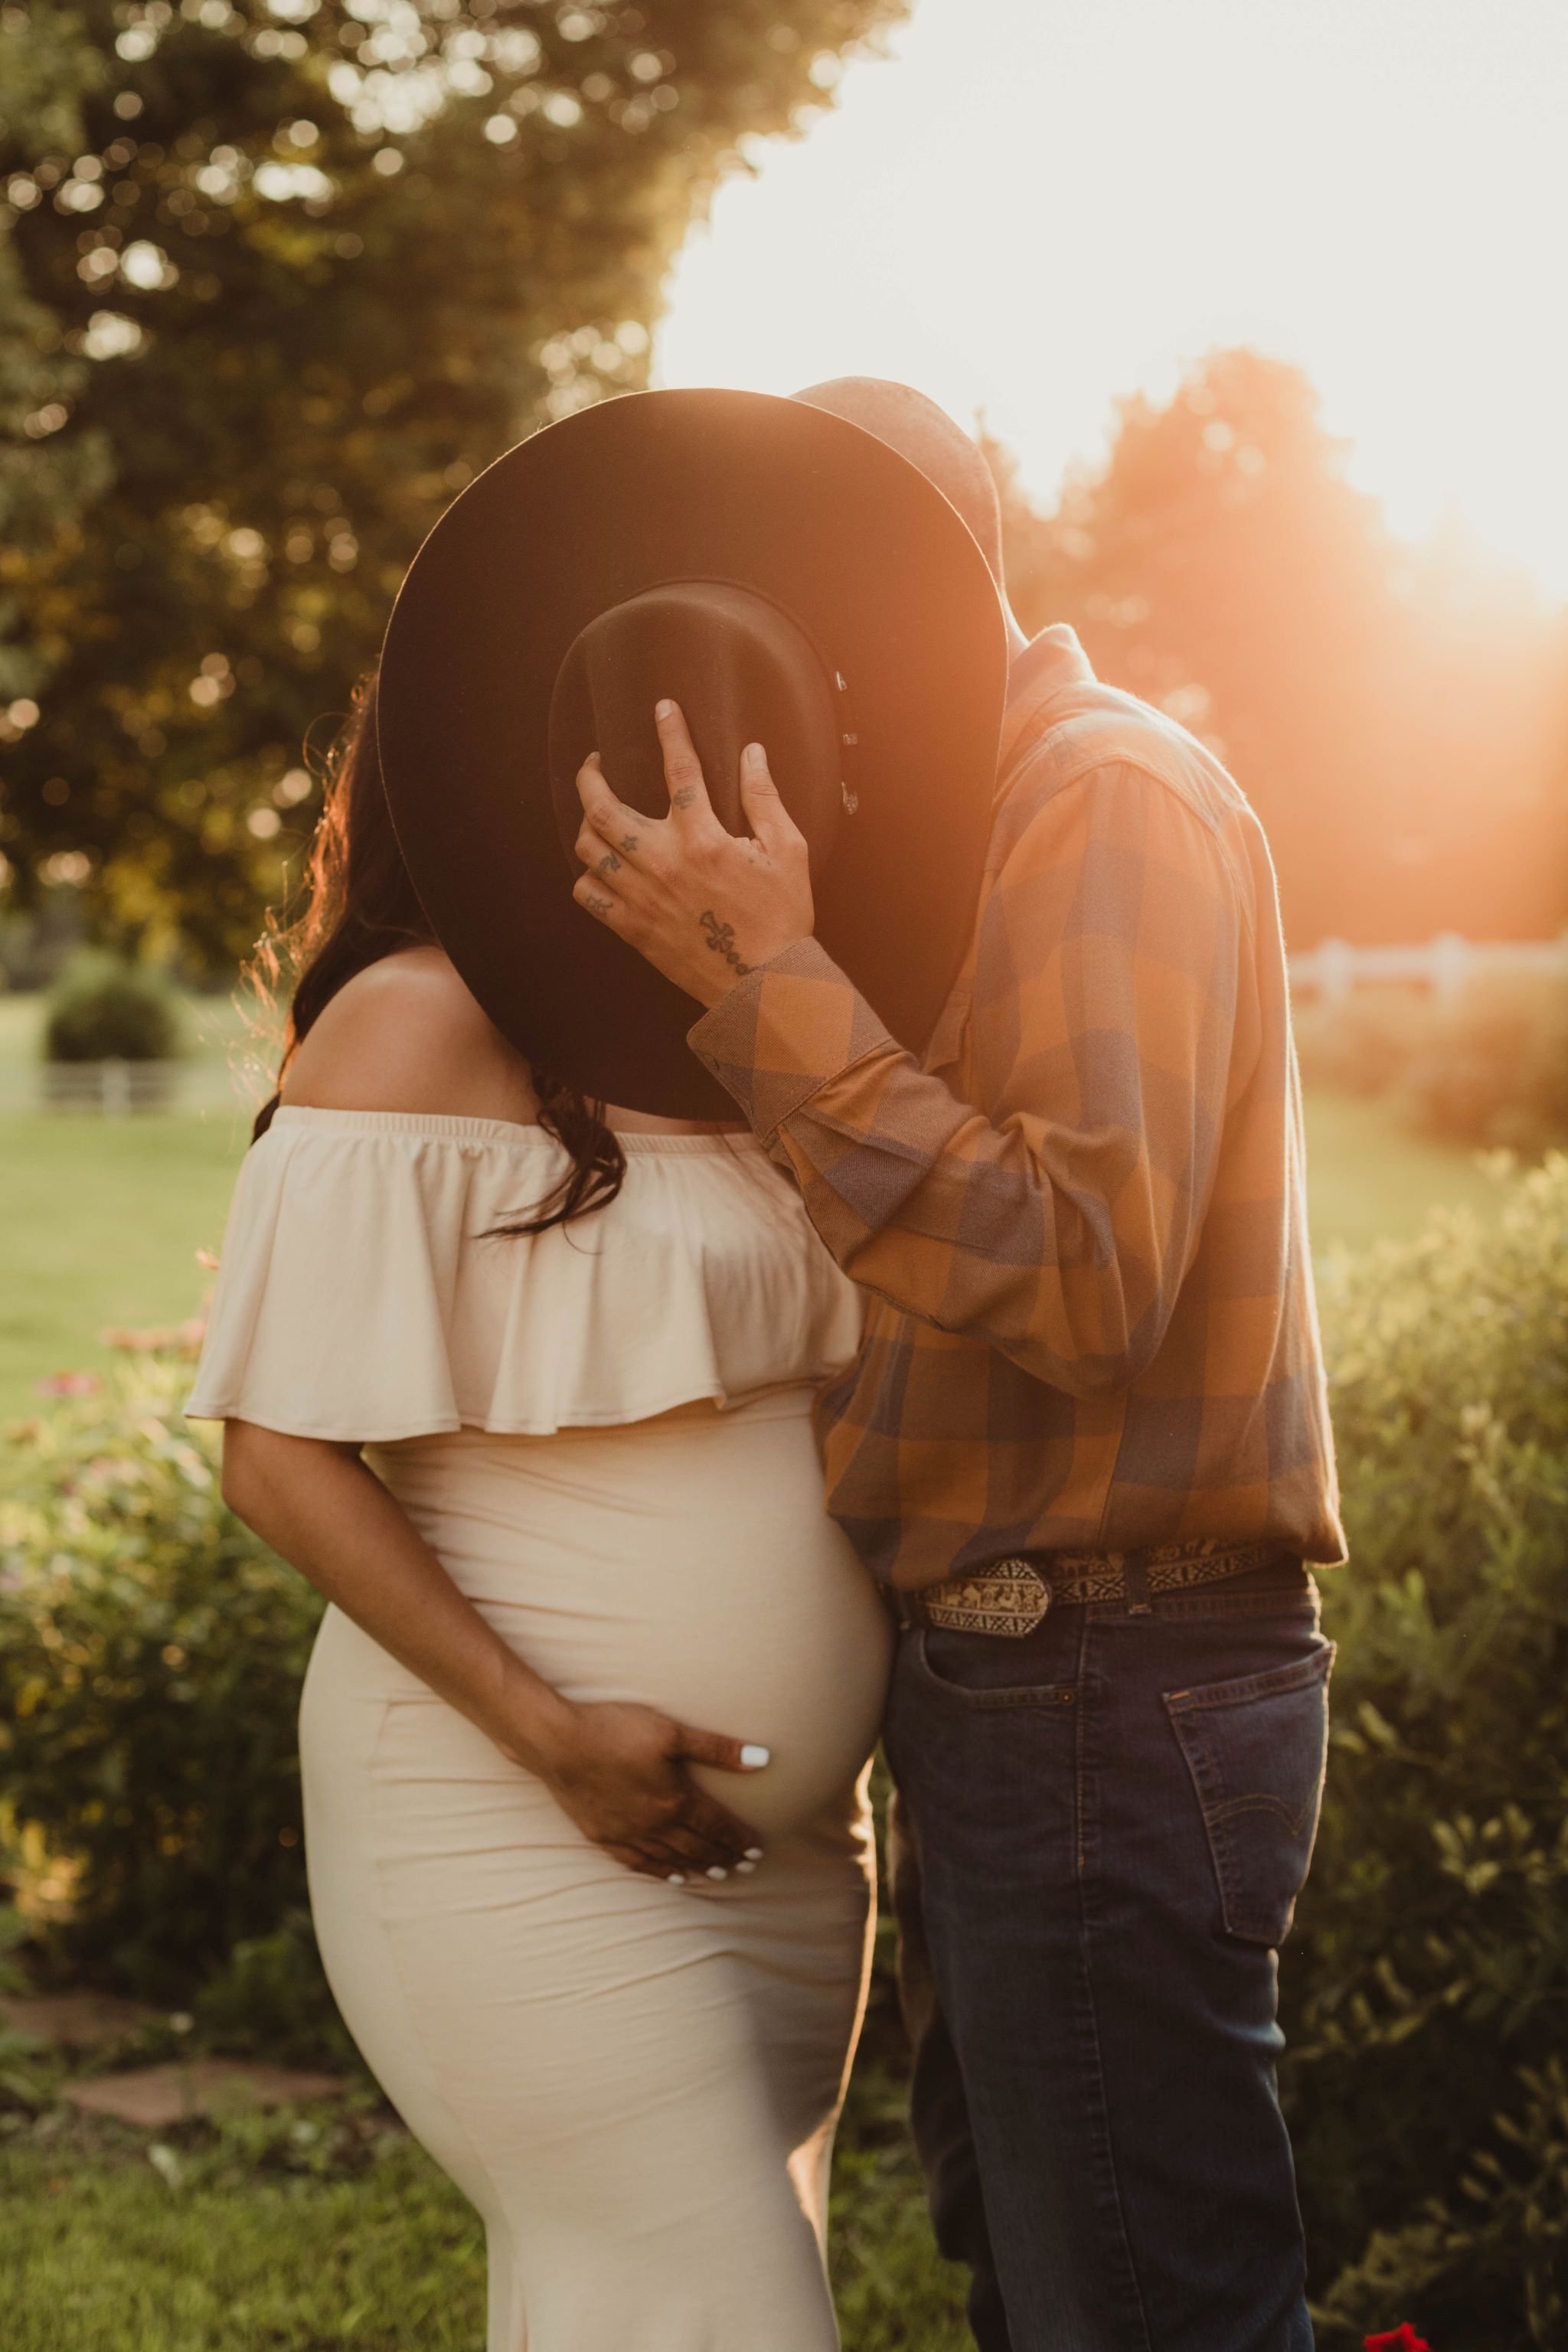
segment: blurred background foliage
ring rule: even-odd
[[[1568,610],[1547,604],[1528,575],[1502,567],[1457,521],[1423,549],[1394,537],[1379,503],[1346,480],[1346,446],[1324,430],[1312,383],[1289,362],[1243,349],[1211,353],[1163,404],[1141,395],[1121,402],[1109,462],[1069,477],[1056,509],[1041,515],[1020,495],[1005,451],[990,445],[1004,499],[1007,577],[1025,628],[1070,621],[1103,677],[1151,701],[1213,744],[1243,782],[1270,836],[1289,944],[1303,950],[1327,935],[1368,942],[1426,938],[1448,928],[1479,940],[1553,935],[1568,921]]]
[[[9,1823],[53,1858],[37,1877],[42,1923],[61,1967],[174,2005],[251,1938],[279,1929],[302,1895],[295,1711],[321,1602],[305,1580],[268,1552],[221,1502],[209,1433],[188,1430],[180,1412],[190,1366],[174,1357],[151,1357],[103,1394],[66,1406],[26,1433],[22,1471],[0,1505],[9,1576],[0,1655],[0,1780]]]
[[[904,13],[901,0],[640,0],[638,6],[502,0],[85,0],[0,10],[0,745],[6,783],[0,841],[23,903],[64,887],[100,930],[203,972],[226,972],[248,948],[315,812],[305,740],[374,656],[402,569],[454,491],[532,425],[643,380],[665,268],[723,174],[744,167],[739,140],[790,131],[828,102],[838,58]]]
[[[156,967],[126,963],[101,951],[84,950],[65,967],[48,1000],[42,1039],[45,1056],[52,1062],[75,1063],[110,1060],[169,1060],[180,1053],[184,1040],[180,1000]]]
[[[1339,1643],[1333,1757],[1317,1859],[1281,1968],[1289,2047],[1285,2068],[1324,2346],[1343,2347],[1406,2311],[1441,2352],[1547,2352],[1563,2342],[1568,2234],[1568,2083],[1560,2065],[1568,1958],[1568,1157],[1525,1172],[1498,1164],[1499,1216],[1439,1213],[1420,1238],[1347,1259],[1325,1287],[1325,1332],[1353,1560],[1324,1579],[1325,1624]],[[323,1988],[305,1912],[293,1710],[319,1602],[221,1504],[207,1435],[187,1433],[177,1413],[189,1367],[172,1355],[143,1359],[98,1394],[64,1400],[22,1431],[24,1472],[0,1504],[0,1804],[36,1976],[143,1994],[190,2012],[199,2047],[341,2060],[344,2043]],[[848,2345],[953,2345],[954,2284],[931,2255],[902,2124],[901,2063],[886,1926],[837,2175]]]
[[[1289,2049],[1285,2075],[1327,2347],[1347,2344],[1406,2311],[1442,2352],[1561,2346],[1568,2329],[1568,2093],[1561,2022],[1568,1995],[1568,1160],[1557,1155],[1530,1173],[1496,1170],[1506,1204],[1496,1224],[1440,1212],[1419,1238],[1350,1260],[1325,1283],[1321,1305],[1352,1565],[1324,1576],[1325,1625],[1338,1641],[1331,1759],[1318,1852],[1281,1979]]]
[[[1568,1140],[1568,991],[1559,978],[1532,974],[1481,973],[1449,1002],[1399,987],[1369,988],[1333,1003],[1300,1003],[1294,1011],[1298,1051],[1304,1083],[1352,1097],[1385,1100],[1409,1132],[1444,1142],[1535,1155]]]

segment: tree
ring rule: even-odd
[[[455,488],[533,424],[642,381],[665,268],[746,133],[783,133],[828,100],[838,58],[901,13],[906,0],[179,0],[0,8],[1,173],[8,200],[0,215],[0,727],[7,789],[0,838],[23,895],[60,877],[79,885],[106,929],[220,967],[247,948],[312,814],[301,740],[373,658],[402,569]]]
[[[1378,505],[1345,479],[1344,447],[1322,429],[1315,390],[1299,369],[1245,349],[1209,354],[1163,406],[1141,395],[1121,403],[1109,462],[1069,478],[1056,511],[1042,517],[1021,496],[1004,453],[992,449],[1004,497],[1009,583],[1026,625],[1073,621],[1101,675],[1160,706],[1217,746],[1260,811],[1274,849],[1288,936],[1301,948],[1330,933],[1367,940],[1425,936],[1443,928],[1500,937],[1554,930],[1568,918],[1568,630],[1523,583],[1448,534],[1425,552],[1392,538]]]

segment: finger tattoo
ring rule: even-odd
[[[612,850],[606,852],[603,858],[598,861],[597,869],[601,874],[607,875],[620,871],[622,860]]]
[[[671,793],[671,806],[678,810],[685,810],[694,803],[697,797],[696,790],[692,787],[684,787],[677,790]]]
[[[637,848],[639,837],[633,833],[623,837],[617,845],[625,856],[634,856]]]
[[[613,911],[614,902],[611,898],[590,892],[584,894],[581,902],[589,912],[602,918]]]

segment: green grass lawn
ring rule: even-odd
[[[484,2263],[479,2231],[470,2208],[409,2142],[391,2138],[371,2168],[358,2177],[319,2179],[193,2158],[186,2150],[158,2142],[163,2170],[154,2169],[144,2136],[85,2154],[68,2129],[58,2142],[34,2135],[0,2150],[0,2273],[6,2280],[5,2352],[325,2352],[343,2345],[386,2352],[475,2352],[483,2340]]]
[[[320,2108],[174,2129],[160,2140],[114,2126],[89,2125],[56,2107],[29,2122],[15,2113],[0,2120],[0,2272],[5,2352],[478,2352],[484,2337],[485,2268],[482,2232],[471,2208],[416,2146],[384,2124],[357,2137]],[[836,2172],[831,2263],[846,2352],[964,2352],[961,2274],[934,2256],[910,2152],[901,2129],[870,2121],[866,2133],[849,2132]]]
[[[1434,1207],[1468,1206],[1489,1217],[1495,1212],[1496,1189],[1473,1154],[1405,1132],[1385,1102],[1312,1090],[1305,1097],[1310,1224],[1315,1253],[1361,1249],[1384,1238],[1406,1239],[1418,1231]]]
[[[245,1130],[238,1116],[215,1111],[110,1119],[77,1114],[0,1113],[0,1222],[6,1271],[0,1291],[0,1423],[34,1407],[37,1381],[61,1371],[97,1369],[109,1360],[99,1335],[107,1327],[175,1324],[197,1311],[212,1278],[195,1261],[198,1248],[216,1254]]]
[[[236,1167],[245,1147],[251,1113],[235,1070],[246,1045],[243,1019],[228,998],[187,998],[183,1008],[187,1050],[174,1109],[121,1118],[37,1108],[36,1076],[43,1003],[36,996],[0,997],[0,1426],[34,1408],[38,1381],[62,1371],[100,1370],[110,1357],[99,1336],[107,1327],[160,1328],[183,1321],[199,1309],[212,1277],[196,1264],[197,1250],[217,1254]]]

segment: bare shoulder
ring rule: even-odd
[[[281,1099],[293,1108],[397,1111],[529,1122],[537,1109],[526,1065],[490,1023],[443,951],[434,946],[410,948],[380,960],[347,982],[319,1015],[289,1066]]]

